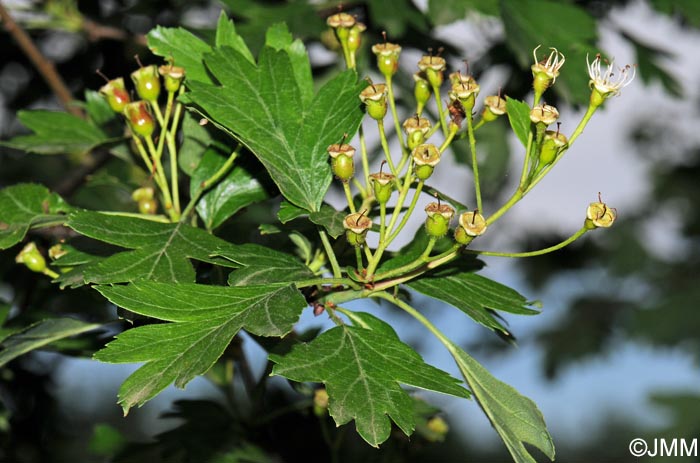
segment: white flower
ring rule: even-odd
[[[587,54],[587,66],[590,79],[589,84],[592,90],[594,89],[601,94],[604,98],[619,95],[621,89],[627,86],[634,79],[636,71],[636,66],[627,65],[617,68],[619,72],[615,73],[614,59],[608,63],[606,59],[606,69],[604,73],[601,70],[601,65],[602,59],[600,54],[597,54],[593,62],[589,62]]]

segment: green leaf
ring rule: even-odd
[[[313,272],[295,257],[291,255],[258,245],[249,244],[239,246],[234,253],[224,250],[216,254],[222,257],[232,259],[245,267],[234,271],[229,275],[228,284],[234,286],[240,286],[256,284],[287,284],[303,280],[314,278]]]
[[[476,12],[491,16],[499,16],[500,12],[497,0],[429,0],[428,5],[428,14],[431,20],[434,25],[443,25],[452,23],[459,20],[467,19],[471,13]]]
[[[497,282],[472,272],[466,272],[447,268],[420,279],[411,281],[407,283],[409,287],[421,293],[449,304],[461,310],[477,322],[493,330],[498,330],[506,334],[511,334],[496,319],[490,311],[494,310],[523,315],[534,315],[540,312],[529,307],[533,305],[516,291]]]
[[[379,28],[386,30],[390,37],[402,36],[411,29],[414,29],[421,32],[428,32],[429,28],[428,22],[425,16],[416,6],[411,0],[370,0],[367,4],[369,11],[369,15]]]
[[[270,27],[266,34],[266,45],[276,50],[283,50],[287,52],[301,96],[302,106],[307,107],[311,102],[314,95],[314,86],[309,59],[302,41],[298,39],[294,40],[285,23],[277,23]]]
[[[596,21],[585,9],[571,3],[546,0],[501,0],[501,10],[508,47],[513,51],[521,66],[528,69],[534,63],[533,50],[539,45],[543,45],[538,51],[539,60],[549,52],[549,47],[555,47],[565,55],[567,64],[562,68],[554,86],[554,90],[575,102],[581,104],[587,104],[590,94],[588,83],[589,77],[585,68],[587,54],[596,55],[595,45],[598,38]]]
[[[99,127],[114,119],[117,115],[110,107],[105,98],[97,92],[92,90],[85,90],[85,104],[88,115],[93,123],[98,127]]]
[[[15,137],[0,144],[8,147],[39,154],[77,154],[84,153],[101,144],[117,140],[110,138],[98,128],[82,118],[63,112],[40,110],[32,110],[30,111],[19,111],[17,116],[21,123],[29,128],[34,134]]]
[[[280,208],[277,214],[277,216],[281,223],[286,224],[286,223],[299,217],[308,215],[308,212],[304,209],[294,205],[284,200],[280,203]]]
[[[320,210],[309,214],[309,219],[315,224],[323,226],[331,237],[336,238],[344,234],[345,233],[345,229],[343,225],[343,221],[347,214],[342,211],[338,211],[329,205],[323,204]]]
[[[71,215],[67,225],[79,233],[88,237],[133,250],[121,252],[96,262],[83,269],[85,281],[95,283],[115,283],[146,279],[170,282],[195,282],[195,272],[189,259],[193,259],[230,267],[238,267],[232,260],[213,257],[217,250],[229,248],[230,253],[234,256],[236,247],[197,228],[192,227],[181,222],[174,224],[156,222],[139,218],[104,214],[96,212],[81,211]]]
[[[264,47],[255,67],[235,50],[228,48],[219,49],[205,58],[209,68],[221,85],[215,86],[192,82],[190,85],[193,91],[188,94],[189,101],[197,106],[214,122],[242,143],[260,159],[287,200],[311,212],[318,211],[331,179],[331,175],[326,147],[340,140],[344,133],[353,136],[363,115],[357,98],[362,86],[357,80],[354,70],[343,72],[324,85],[309,105],[305,106],[288,53]]]
[[[484,367],[460,348],[452,343],[449,348],[474,396],[503,440],[516,463],[535,463],[536,461],[523,444],[526,443],[540,449],[552,462],[555,457],[555,448],[551,437],[547,431],[543,416],[534,402],[518,393],[515,389],[492,376]]]
[[[215,41],[216,47],[228,46],[236,50],[252,63],[254,64],[255,60],[244,40],[236,31],[234,23],[226,16],[225,12],[221,11],[217,25]]]
[[[51,193],[45,186],[34,184],[18,184],[0,190],[0,250],[9,248],[22,240],[31,226],[45,221],[56,220],[61,220],[62,216],[57,215],[70,211],[71,207],[67,204],[56,193]]]
[[[670,16],[678,14],[680,15],[694,27],[700,27],[700,3],[694,0],[649,0],[654,9]]]
[[[69,318],[58,318],[54,319],[47,319],[36,323],[19,332],[6,337],[0,344],[0,366],[4,365],[8,362],[22,355],[31,351],[45,346],[55,341],[87,332],[102,326],[101,324],[92,324]]]
[[[167,28],[158,26],[147,34],[147,40],[149,48],[154,54],[161,57],[174,59],[175,65],[179,66],[184,68],[186,73],[186,81],[189,85],[190,80],[211,83],[212,80],[204,64],[203,59],[204,55],[212,50],[211,46],[190,32],[182,28]]]
[[[141,405],[152,398],[172,382],[181,389],[196,376],[205,373],[222,354],[239,330],[243,329],[260,336],[282,336],[290,332],[307,302],[293,286],[263,286],[227,287],[190,284],[170,284],[151,282],[141,282],[122,286],[98,286],[98,290],[114,304],[136,313],[172,322],[140,327],[124,332],[95,355],[96,360],[111,363],[145,362],[144,366],[127,378],[120,388],[119,401],[126,413],[133,405]]]
[[[308,344],[297,344],[291,352],[283,356],[271,354],[268,358],[275,363],[272,373],[297,381],[323,382],[330,397],[330,413],[338,426],[345,424],[354,418],[358,433],[371,445],[376,447],[388,438],[391,430],[391,418],[407,436],[413,432],[415,425],[412,399],[399,385],[403,384],[453,395],[459,397],[467,397],[468,393],[456,380],[444,372],[424,363],[423,359],[409,346],[402,342],[390,326],[367,314],[362,317],[367,328],[342,325],[325,332]]]
[[[654,80],[658,80],[668,92],[677,97],[682,97],[682,87],[674,77],[659,64],[659,61],[671,59],[673,55],[667,51],[660,48],[644,44],[629,34],[622,34],[635,48],[637,69],[644,83],[648,85]]]
[[[514,132],[525,148],[527,147],[527,143],[531,129],[531,121],[529,117],[530,109],[529,105],[526,103],[506,96],[506,110],[510,124]]]
[[[250,163],[243,164],[239,158],[231,171],[212,188],[203,195],[197,204],[196,209],[208,230],[212,230],[218,227],[242,208],[254,203],[268,198],[268,193],[256,177],[252,175]],[[197,168],[193,173],[190,184],[190,191],[191,197],[197,192],[201,183],[209,178],[225,164],[226,158],[220,155],[217,150],[211,148],[206,151]]]

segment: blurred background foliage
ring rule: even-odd
[[[694,312],[700,299],[700,182],[700,147],[675,140],[672,120],[639,121],[627,140],[653,173],[648,195],[637,200],[642,207],[623,215],[604,239],[586,240],[560,252],[518,263],[533,296],[558,284],[562,275],[577,283],[578,292],[556,323],[518,338],[521,344],[535,343],[544,349],[542,375],[553,380],[574,363],[607,353],[625,339],[662,349],[680,349],[697,358],[700,320]],[[247,462],[327,460],[327,450],[322,437],[328,422],[319,421],[288,392],[274,391],[256,412],[273,413],[261,421],[221,405],[221,400],[184,400],[162,406],[172,428],[157,435],[139,410],[122,420],[113,395],[100,398],[65,397],[57,393],[68,357],[89,357],[109,336],[82,337],[49,346],[63,355],[34,353],[13,361],[0,370],[0,461],[15,462],[159,462]],[[310,47],[314,72],[320,79],[338,65],[329,56],[325,17],[337,11],[337,2],[224,0],[220,2],[205,0],[51,0],[1,2],[54,64],[76,98],[103,85],[96,68],[110,77],[125,76],[136,67],[133,56],[138,54],[145,63],[156,61],[145,48],[144,34],[157,25],[189,28],[205,38],[211,35],[219,11],[224,8],[255,53],[269,25],[282,21]],[[536,45],[555,46],[572,62],[584,62],[587,53],[597,53],[600,24],[614,28],[610,15],[638,2],[618,1],[474,0],[373,0],[343,3],[343,8],[368,25],[358,66],[370,74],[374,59],[367,45],[382,41],[381,32],[404,47],[404,57],[441,49],[455,70],[465,57],[477,81],[495,67],[500,70],[502,93],[524,100],[530,91],[532,50]],[[129,192],[141,182],[143,174],[116,157],[94,152],[90,161],[64,156],[35,156],[0,147],[0,187],[35,180],[65,195],[74,205],[130,210]],[[15,266],[12,252],[0,254],[0,309],[6,330],[49,316],[69,314],[91,321],[105,321],[113,317],[108,306],[90,289],[63,291]],[[591,430],[585,445],[557,439],[559,461],[637,461],[628,454],[627,445],[631,437],[697,437],[700,433],[700,402],[698,395],[658,393],[648,399],[667,414],[665,429],[648,429],[623,418],[601,417],[602,428]],[[0,138],[7,139],[25,131],[14,116],[22,108],[61,108],[42,78],[7,32],[2,31],[0,53]],[[398,436],[377,451],[367,448],[349,429],[343,442],[344,461],[505,461],[505,448],[471,448],[457,432],[440,445],[425,427],[410,442]],[[653,37],[637,37],[622,29],[617,31],[635,50],[639,76],[645,84],[662,85],[669,97],[688,98],[678,75],[667,71],[663,64],[672,51],[655,44]],[[482,176],[486,200],[503,198],[510,157],[507,126],[493,123],[479,133],[482,149],[486,152]],[[587,75],[564,72],[554,94],[547,94],[548,103],[579,107],[588,103]],[[700,2],[689,0],[649,0],[648,6],[688,28],[700,27]],[[413,64],[402,58],[404,73],[397,76],[399,103],[410,116]],[[490,356],[504,355],[510,345],[483,332],[483,338],[461,340]],[[664,233],[672,222],[676,253],[662,256],[651,246],[648,233]],[[529,234],[513,247],[536,250],[564,239],[551,233]],[[472,49],[461,49],[460,27],[470,32]],[[417,413],[428,418],[436,411],[418,402]],[[252,224],[264,220],[256,216],[247,218]],[[209,378],[216,384],[216,368]]]

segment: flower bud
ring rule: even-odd
[[[366,30],[366,26],[360,22],[356,22],[356,24],[351,27],[348,33],[348,38],[347,40],[348,48],[351,53],[355,53],[359,48],[361,44],[361,40],[362,32]]]
[[[440,161],[440,153],[437,147],[432,144],[422,144],[415,147],[412,153],[412,157],[415,165],[415,175],[421,180],[426,180],[432,175],[434,168]]]
[[[497,95],[490,95],[485,98],[484,103],[484,108],[482,112],[482,119],[486,122],[490,122],[505,114],[506,112],[506,100]]]
[[[328,147],[327,150],[331,158],[331,165],[333,174],[339,179],[344,182],[346,182],[352,178],[354,174],[354,160],[353,158],[356,151],[355,148],[347,144],[333,144]]]
[[[158,69],[159,74],[163,76],[164,84],[167,92],[174,93],[179,90],[185,75],[185,70],[183,67],[175,66],[171,63],[160,66]]]
[[[366,235],[372,225],[372,221],[362,213],[355,213],[347,215],[343,221],[343,225],[346,230],[346,238],[349,244],[353,246],[359,246],[365,243]]]
[[[487,228],[487,224],[485,218],[477,211],[470,212],[466,212],[460,215],[459,220],[459,225],[455,232],[455,240],[461,244],[467,244],[475,237],[483,234]]]
[[[380,172],[372,174],[369,176],[373,189],[375,198],[380,205],[388,202],[394,189],[394,185],[395,175]]]
[[[407,135],[408,144],[408,148],[412,150],[417,146],[425,141],[425,137],[431,129],[431,125],[430,120],[417,116],[407,119],[403,124],[404,131]]]
[[[327,411],[329,403],[329,396],[325,388],[323,388],[314,390],[313,406],[313,410],[315,415],[320,417],[325,415]]]
[[[46,262],[43,256],[39,251],[35,243],[30,241],[20,252],[15,258],[15,262],[19,264],[23,264],[30,270],[34,272],[43,273],[46,269]]]
[[[131,129],[134,133],[142,137],[149,137],[153,132],[155,128],[154,120],[150,113],[147,103],[144,101],[138,101],[127,104],[124,109],[124,114]]]
[[[365,105],[366,105],[368,114],[375,120],[379,120],[383,119],[387,112],[387,88],[385,84],[371,84],[360,93],[360,98]]]
[[[543,167],[552,163],[568,146],[568,140],[565,135],[556,131],[546,131],[545,133],[544,140],[541,147],[539,157],[539,166]]]
[[[103,95],[113,111],[117,113],[122,113],[126,104],[130,103],[130,98],[128,92],[126,91],[123,78],[118,78],[110,80],[100,88],[99,93]]]
[[[431,88],[429,83],[424,72],[413,73],[415,83],[414,90],[414,94],[417,104],[416,113],[420,115],[426,103],[429,101],[431,93]]]
[[[400,46],[392,43],[380,43],[372,46],[372,51],[377,57],[377,67],[387,80],[397,72],[399,61],[399,56],[402,49]]]
[[[587,216],[585,223],[586,228],[590,230],[597,228],[606,228],[611,227],[616,219],[617,215],[616,209],[607,207],[605,203],[601,202],[599,197],[599,202],[592,203],[588,206],[586,214]]]
[[[443,72],[446,67],[446,62],[444,58],[438,56],[424,55],[420,60],[418,64],[419,69],[423,71],[428,81],[432,87],[440,87],[444,79]]]
[[[559,74],[559,70],[563,65],[566,57],[555,48],[550,48],[551,52],[547,58],[539,61],[536,53],[540,46],[538,45],[533,52],[535,63],[531,67],[533,78],[533,86],[536,95],[540,95],[546,91],[550,86],[554,84]]]
[[[536,124],[544,124],[545,127],[550,125],[555,122],[559,117],[558,111],[555,107],[550,105],[542,104],[542,105],[532,108],[529,114],[531,121]]]
[[[156,101],[160,93],[160,80],[158,73],[157,66],[152,65],[142,67],[131,73],[131,77],[136,89],[138,95],[142,99],[152,103]]]
[[[450,221],[454,215],[455,211],[452,207],[446,204],[431,202],[426,206],[425,211],[427,215],[427,218],[425,223],[426,231],[429,236],[439,238],[447,234]]]

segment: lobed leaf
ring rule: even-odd
[[[511,126],[514,132],[523,145],[526,148],[531,129],[531,121],[529,117],[530,109],[529,105],[521,101],[508,97],[506,97],[506,109]]]
[[[326,146],[339,141],[344,133],[354,134],[363,115],[357,97],[363,85],[358,83],[354,71],[343,72],[325,84],[307,106],[304,99],[290,54],[265,46],[261,52],[256,66],[235,50],[225,47],[205,56],[205,60],[209,69],[219,82],[218,86],[194,82],[189,83],[192,90],[188,95],[188,101],[198,106],[207,117],[243,144],[259,158],[287,200],[311,212],[318,211],[331,179]]]
[[[275,363],[272,373],[297,381],[324,382],[330,398],[329,412],[339,426],[355,419],[357,432],[371,445],[375,447],[388,439],[391,429],[391,419],[407,435],[411,434],[416,426],[411,397],[399,386],[403,384],[467,398],[469,393],[453,378],[444,372],[424,363],[417,352],[401,341],[390,326],[370,314],[356,315],[362,319],[361,326],[339,326],[325,332],[309,343],[296,345],[291,352],[283,356],[271,354],[268,358]]]
[[[293,286],[262,286],[228,287],[191,284],[174,284],[151,282],[140,282],[122,286],[97,286],[98,291],[115,304],[138,314],[173,322],[134,328],[121,334],[95,355],[96,360],[111,363],[146,362],[143,366],[125,380],[120,389],[119,402],[126,413],[131,407],[144,404],[172,382],[181,389],[195,377],[206,372],[222,354],[239,330],[243,329],[260,336],[282,336],[290,332],[307,302]]]
[[[526,443],[540,449],[552,462],[555,457],[555,448],[551,437],[547,430],[542,414],[534,403],[526,397],[519,394],[517,390],[493,377],[484,367],[460,348],[452,344],[448,347],[453,355],[473,395],[503,440],[511,455],[516,463],[535,463],[536,461],[523,444]]]
[[[69,212],[72,208],[58,195],[49,191],[46,187],[36,184],[18,184],[0,190],[0,250],[9,248],[22,240],[32,225],[37,225],[45,221],[62,219],[62,213]]]
[[[115,141],[117,138],[110,138],[96,126],[85,120],[69,113],[43,110],[27,110],[16,113],[20,122],[35,133],[28,135],[22,135],[0,143],[2,145],[29,152],[40,154],[76,154],[84,153],[99,145]]]

